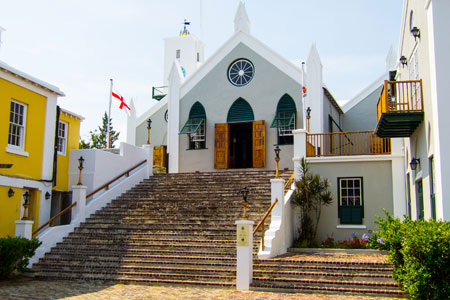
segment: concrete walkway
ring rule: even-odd
[[[350,296],[344,295],[308,294],[297,293],[293,294],[250,291],[246,292],[236,291],[235,289],[223,288],[216,288],[192,286],[148,285],[138,285],[118,284],[110,282],[98,282],[78,281],[74,282],[64,281],[55,281],[27,279],[12,281],[0,281],[0,300],[48,300],[59,299],[82,300],[94,300],[101,299],[114,300],[118,299],[147,300],[151,299],[164,300],[202,299],[217,300],[244,300],[248,299],[269,300],[307,299],[311,300],[320,299],[336,300],[341,299],[361,300],[378,299],[390,300],[399,298]]]

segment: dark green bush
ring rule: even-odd
[[[450,223],[446,222],[430,220],[431,221],[413,221],[407,218],[403,222],[398,218],[394,218],[387,213],[386,219],[379,218],[377,223],[380,230],[377,234],[381,237],[389,250],[390,258],[394,266],[394,277],[401,285],[403,290],[409,293],[412,299],[450,299]]]
[[[4,278],[9,277],[17,273],[21,273],[26,271],[29,260],[34,254],[36,249],[40,246],[41,242],[36,239],[29,240],[25,238],[15,237],[13,238],[8,236],[7,238],[0,238],[0,278]]]

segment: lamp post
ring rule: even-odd
[[[81,179],[82,171],[84,168],[83,164],[85,160],[81,155],[79,159],[78,158],[79,166],[78,165],[79,173],[79,177],[77,185],[82,185]]]
[[[13,197],[15,193],[13,189],[11,187],[8,191],[8,196],[9,198]]]
[[[249,191],[247,187],[245,187],[239,192],[241,192],[243,199],[242,206],[243,204],[243,212],[242,219],[246,220],[248,219],[247,214],[247,207],[248,203],[247,199]]]
[[[147,143],[149,146],[150,142],[150,132],[152,120],[149,118],[147,121],[147,126],[148,124],[147,128],[148,130]]]
[[[276,179],[280,178],[279,173],[279,163],[280,159],[279,154],[281,150],[277,144],[274,150],[275,154],[276,168],[276,172],[275,177]]]
[[[311,109],[309,106],[306,111],[307,113],[307,130],[309,133],[310,129],[310,121],[311,115],[310,117]]]
[[[23,203],[24,210],[24,214],[22,220],[28,220],[28,209],[30,205],[29,203],[29,199],[30,195],[28,191],[27,190],[23,196],[24,198],[24,205]]]

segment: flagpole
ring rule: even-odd
[[[111,111],[112,95],[113,83],[113,79],[110,79],[110,85],[109,102],[109,108],[107,124],[107,148],[111,148],[111,144],[110,127],[110,119]]]
[[[306,101],[304,92],[305,82],[305,69],[304,71],[305,62],[303,62],[301,63],[302,79],[302,98],[303,116],[303,129],[306,129]]]

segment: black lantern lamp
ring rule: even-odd
[[[8,191],[8,196],[9,198],[13,197],[15,193],[13,189],[11,187]]]
[[[248,203],[247,199],[249,192],[248,188],[246,187],[245,187],[239,192],[242,194],[243,200],[242,204],[244,208],[243,213],[242,219],[246,220],[247,218],[247,207]]]
[[[45,194],[45,200],[49,200],[51,196],[51,194],[47,191]]]
[[[418,37],[420,40],[420,29],[416,27],[413,27],[411,30],[412,35],[414,36],[415,40],[415,42]]]
[[[79,173],[79,179],[77,185],[82,185],[81,178],[82,171],[84,168],[83,164],[85,160],[81,155],[79,159],[78,158],[79,166],[78,165]]]
[[[148,124],[147,128],[148,130],[147,143],[148,144],[150,144],[150,132],[152,120],[149,118],[147,121],[147,126]]]
[[[311,115],[310,117],[311,112],[311,108],[309,106],[306,111],[307,115],[307,130],[309,133],[310,129],[310,121]]]
[[[24,198],[24,205],[23,203],[24,210],[24,214],[22,218],[22,220],[28,220],[28,209],[30,205],[29,202],[30,193],[27,191],[26,191],[23,196]]]
[[[274,150],[275,154],[276,167],[276,171],[275,178],[280,178],[279,173],[279,165],[280,157],[279,155],[281,150],[277,144]]]
[[[413,171],[415,171],[417,168],[418,164],[420,164],[420,159],[412,158],[411,163],[410,161],[410,166]]]
[[[405,56],[401,56],[399,60],[402,65],[402,67],[406,67],[404,66],[407,65],[407,58]]]

